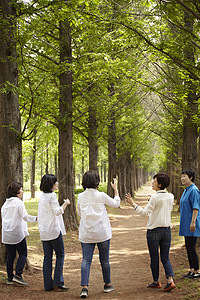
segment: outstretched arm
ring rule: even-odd
[[[125,197],[125,199],[134,209],[137,205],[133,200],[130,194],[131,193],[127,193]]]

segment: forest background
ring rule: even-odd
[[[24,190],[31,190],[31,197],[34,198],[42,176],[46,173],[54,173],[59,179],[59,202],[66,198],[71,199],[71,205],[65,210],[64,219],[67,230],[76,230],[78,226],[75,198],[75,190],[80,187],[82,175],[87,169],[95,169],[99,171],[102,182],[109,183],[114,177],[118,176],[120,196],[123,200],[127,191],[133,193],[156,172],[163,171],[169,174],[171,181],[169,189],[179,201],[182,190],[179,177],[182,169],[193,168],[197,174],[197,185],[200,185],[199,109],[200,77],[200,3],[196,0],[137,0],[131,1],[115,0],[0,0],[0,179],[0,205],[4,203],[6,196],[5,188],[13,180],[23,182]],[[5,260],[5,253],[1,245],[1,261]],[[107,188],[108,194],[113,195],[108,183]]]

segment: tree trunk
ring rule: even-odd
[[[46,164],[45,168],[46,174],[49,174],[49,153],[48,149],[49,145],[48,147],[48,143],[47,141],[46,148]]]
[[[10,182],[14,180],[23,183],[22,156],[22,146],[20,137],[21,129],[21,122],[18,99],[18,96],[13,87],[18,85],[18,68],[16,62],[16,51],[15,30],[16,28],[13,19],[15,12],[11,4],[13,2],[9,0],[0,0],[0,78],[0,137],[0,175],[1,179],[0,184],[0,206],[2,206],[6,198],[6,188]],[[5,247],[0,243],[0,262],[5,262]],[[2,224],[0,219],[0,233]]]
[[[196,116],[198,110],[197,103],[197,97],[195,84],[191,81],[186,83],[188,86],[188,93],[186,101],[187,101],[187,108],[183,122],[183,140],[182,163],[182,169],[188,169],[190,168],[197,172],[197,141],[198,135],[197,130],[197,126],[193,120]],[[194,66],[194,51],[192,43],[186,43],[184,53],[186,62],[191,62]],[[185,11],[185,26],[189,31],[193,32],[193,20],[189,12]]]
[[[33,145],[32,155],[31,166],[31,198],[35,198],[35,173],[36,157],[36,130],[34,130]]]
[[[55,171],[55,175],[58,179],[58,165],[57,160],[57,156],[55,153],[54,158]]]
[[[106,177],[107,174],[106,171],[106,162],[104,160],[104,177],[103,182],[106,182],[107,175]]]
[[[126,160],[125,155],[120,155],[118,158],[118,185],[120,198],[123,200],[125,199],[125,195],[128,189],[127,190],[126,184],[126,180],[128,173],[127,175],[126,164]]]
[[[101,173],[100,176],[101,182],[103,182],[103,161],[101,161],[100,172]]]
[[[76,210],[74,190],[73,162],[73,147],[72,124],[72,72],[66,69],[66,70],[61,72],[60,77],[60,94],[59,109],[60,113],[59,136],[59,201],[61,205],[64,199],[69,198],[71,203],[66,209],[64,215],[64,219],[66,230],[77,230],[78,226],[78,222]],[[71,39],[70,25],[68,21],[69,20],[65,20],[60,23],[60,28],[59,32],[60,36],[60,63],[62,64],[66,63],[70,64],[72,62]]]
[[[88,136],[89,154],[89,169],[92,170],[98,170],[97,165],[98,152],[97,135],[97,126],[96,115],[96,111],[93,109],[89,109],[88,128]]]
[[[82,150],[82,161],[81,170],[82,176],[83,178],[85,168],[85,164],[84,161],[85,163],[84,150]]]
[[[110,184],[110,182],[113,182],[113,178],[116,178],[117,172],[117,163],[116,144],[116,133],[115,120],[115,116],[113,112],[111,123],[108,128],[108,181],[107,192],[112,198],[114,195],[114,193],[112,188]]]

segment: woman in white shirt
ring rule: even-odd
[[[89,171],[84,174],[82,184],[85,191],[79,194],[77,203],[78,209],[78,213],[80,217],[79,235],[79,239],[81,243],[83,258],[81,266],[81,283],[82,289],[80,297],[85,299],[88,295],[88,291],[90,268],[94,250],[96,243],[99,251],[99,257],[102,269],[104,284],[104,292],[110,292],[114,290],[113,286],[111,284],[110,271],[109,256],[110,240],[112,236],[111,226],[109,220],[106,208],[106,205],[116,208],[120,206],[120,200],[117,187],[117,182],[116,178],[111,185],[114,191],[114,199],[109,196],[106,193],[97,191],[100,181],[99,174],[95,171]]]
[[[56,176],[52,174],[47,174],[42,177],[40,188],[42,192],[39,200],[38,209],[38,223],[40,236],[41,242],[42,240],[44,254],[43,267],[44,288],[46,292],[47,291],[57,289],[65,291],[69,289],[64,286],[63,272],[64,256],[65,258],[63,238],[62,235],[66,234],[62,215],[67,206],[70,202],[68,199],[64,201],[63,205],[61,207],[59,204],[54,191],[58,189],[58,184]],[[53,251],[55,251],[56,257],[56,263],[54,273],[54,279],[52,279],[52,265]]]
[[[22,277],[23,270],[26,262],[27,254],[27,246],[25,237],[29,235],[28,231],[27,222],[35,223],[37,221],[37,217],[28,214],[23,201],[22,202],[23,193],[22,184],[18,182],[11,182],[7,188],[7,198],[1,209],[2,225],[2,243],[5,244],[6,249],[7,253],[7,273],[8,277],[7,284],[14,284],[15,282],[24,285],[28,284]],[[16,250],[19,255],[16,266],[15,271],[15,275],[13,275],[13,266],[14,260],[16,256]]]
[[[175,285],[173,281],[174,274],[169,257],[169,253],[171,241],[171,213],[173,206],[174,202],[174,198],[173,194],[165,192],[165,188],[169,186],[170,180],[167,174],[159,173],[153,176],[152,189],[156,191],[156,193],[150,199],[148,203],[145,208],[143,208],[136,204],[132,199],[129,193],[126,196],[126,201],[133,206],[135,211],[139,214],[145,216],[150,216],[147,225],[147,242],[151,260],[151,269],[154,281],[146,286],[149,288],[160,288],[161,286],[159,279],[159,246],[160,250],[161,259],[163,266],[165,270],[165,274],[167,279],[167,283],[163,290],[163,291],[168,292],[175,288]]]

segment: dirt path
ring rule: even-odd
[[[165,293],[160,289],[150,289],[146,288],[146,284],[152,282],[152,278],[149,263],[149,256],[146,241],[146,226],[147,218],[136,215],[130,207],[123,202],[120,209],[109,209],[109,216],[111,221],[113,236],[111,243],[110,259],[111,265],[111,273],[112,283],[116,289],[112,292],[107,294],[103,293],[103,286],[101,270],[98,259],[98,252],[95,250],[90,276],[89,299],[133,299],[137,300],[150,299],[154,300],[167,299],[183,299],[183,295],[179,292],[177,288],[170,293]],[[78,232],[64,238],[66,254],[64,270],[65,285],[69,287],[69,292],[43,292],[42,262],[42,247],[36,251],[29,248],[28,252],[30,261],[34,268],[30,271],[24,271],[24,277],[29,283],[28,287],[11,286],[7,286],[6,281],[0,282],[0,293],[1,299],[19,299],[23,300],[32,299],[80,299],[79,295],[81,290],[80,285],[81,248],[78,239]],[[143,206],[147,203],[148,195],[153,194],[149,183],[137,195],[137,202]],[[176,257],[177,251],[176,247],[172,245],[171,252],[171,261],[174,269],[176,264]],[[160,268],[160,281],[164,287],[166,281],[162,265]]]

